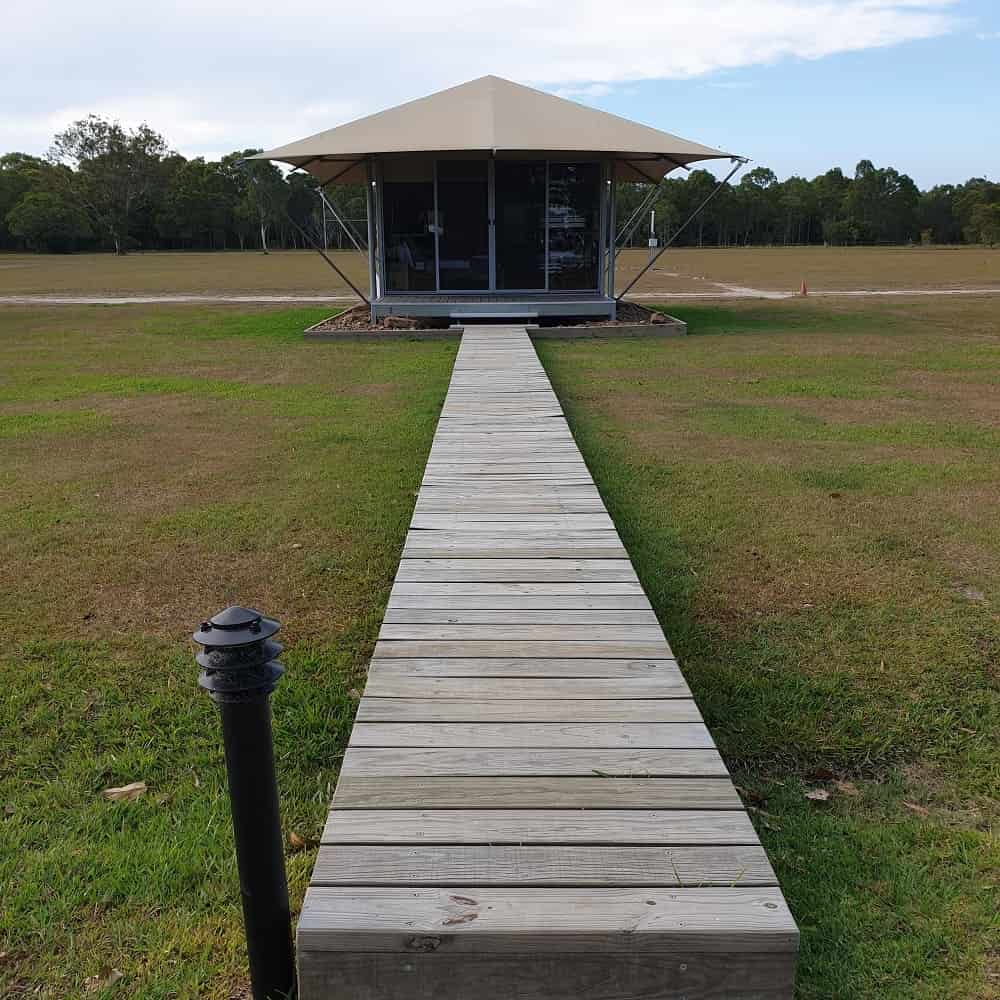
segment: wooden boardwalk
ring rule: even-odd
[[[792,995],[798,934],[773,873],[566,423],[555,395],[524,328],[473,327],[465,331],[298,929],[300,996],[305,1000],[654,1000],[661,998],[784,998]]]

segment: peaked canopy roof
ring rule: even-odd
[[[499,155],[593,153],[611,155],[618,161],[617,174],[625,179],[657,181],[672,168],[705,159],[731,157],[729,154],[629,120],[493,76],[485,76],[262,153],[254,158],[278,160],[306,170],[324,183],[335,180],[346,183],[365,179],[362,165],[350,166],[372,155],[409,153],[488,152]]]

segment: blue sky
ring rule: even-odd
[[[983,175],[1000,181],[1000,3],[963,3],[957,8],[969,21],[952,33],[884,48],[832,55],[818,60],[786,59],[775,64],[714,73],[705,78],[677,81],[648,81],[628,86],[587,103],[746,155],[784,177],[793,173],[811,177],[837,164],[850,173],[862,157],[908,172],[922,188]]]
[[[5,8],[0,44],[0,151],[46,152],[54,133],[91,111],[132,126],[146,120],[184,155],[213,157],[251,146],[275,146],[489,72],[568,96],[684,136],[749,156],[780,174],[814,175],[834,164],[850,171],[861,157],[908,172],[922,187],[984,175],[1000,180],[1000,2],[993,0],[614,0],[420,0],[383,0],[370,4],[339,4],[324,0],[286,0],[280,5],[252,0],[181,0],[139,6],[130,0],[38,0]]]

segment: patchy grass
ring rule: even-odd
[[[78,996],[119,969],[124,978],[93,996],[221,999],[244,985],[241,929],[217,718],[198,687],[189,634],[204,615],[232,601],[252,602],[284,621],[288,673],[275,695],[275,730],[285,826],[307,840],[318,834],[396,563],[455,349],[447,342],[305,344],[300,331],[328,311],[126,307],[0,310],[0,563],[0,885],[0,995]],[[817,302],[676,307],[695,334],[683,340],[543,342],[540,348],[592,468],[722,750],[744,791],[804,934],[799,994],[807,999],[997,998],[996,850],[1000,557],[999,334],[993,299],[871,303]],[[314,857],[310,849],[287,856],[294,903],[299,903]],[[101,789],[144,779],[150,790],[135,802],[107,803]],[[829,802],[806,800],[809,789],[829,791]]]
[[[776,247],[772,248],[688,248],[668,250],[636,286],[635,293],[689,293],[718,294],[728,285],[771,291],[797,292],[803,279],[811,290],[1000,288],[1000,249],[977,247]],[[49,255],[0,254],[0,295],[48,295],[260,294],[350,295],[352,290],[312,250],[270,252],[161,252],[135,253],[117,258],[110,254]],[[333,251],[336,264],[359,288],[368,287],[367,261],[355,251]],[[617,282],[620,290],[648,262],[647,249],[625,250],[619,258]]]
[[[811,291],[976,288],[1000,288],[1000,249],[977,246],[957,247],[813,247],[686,248],[668,250],[634,288],[635,293],[675,292],[717,293],[721,286],[749,287],[769,291],[797,292],[803,279]],[[648,250],[626,251],[619,260],[618,279],[620,289],[648,262]]]
[[[540,350],[578,439],[722,751],[740,784],[803,933],[798,995],[804,998],[995,998],[999,853],[994,833],[1000,795],[1000,408],[996,404],[1000,333],[994,301],[748,304],[731,308],[670,308],[690,323],[694,335],[682,340],[540,341]],[[825,803],[804,797],[815,788],[831,793]]]
[[[5,460],[0,471],[0,699],[0,996],[77,997],[118,969],[124,978],[93,996],[224,998],[243,984],[245,961],[218,725],[211,703],[198,688],[189,634],[203,617],[233,601],[257,605],[284,622],[287,674],[273,700],[284,823],[307,840],[318,835],[390,584],[450,371],[455,344],[436,342],[306,344],[300,331],[330,310],[252,310],[145,307],[0,310],[0,432]],[[312,850],[288,856],[293,899],[298,906],[313,862]],[[102,788],[145,780],[150,791],[134,802],[105,802]]]

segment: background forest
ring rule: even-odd
[[[321,234],[331,248],[349,247],[342,229],[324,209],[314,179],[302,173],[284,173],[270,162],[241,162],[258,149],[237,150],[218,160],[188,159],[170,149],[164,137],[145,124],[133,130],[92,115],[56,135],[46,158],[15,152],[0,156],[0,249],[45,252],[159,250],[290,249],[306,245],[299,229]],[[981,177],[920,191],[909,175],[862,159],[849,176],[837,166],[812,179],[796,176],[781,180],[763,165],[747,170],[738,182],[721,192],[676,242],[680,246],[831,244],[835,245],[1000,243],[1000,184]],[[665,181],[654,205],[657,238],[667,241],[718,183],[710,172],[696,169]],[[334,209],[364,231],[365,191],[359,186],[331,186],[326,195]],[[626,219],[646,194],[644,186],[625,184],[618,187],[618,218]],[[650,233],[647,220],[632,235],[632,245],[644,245]]]

